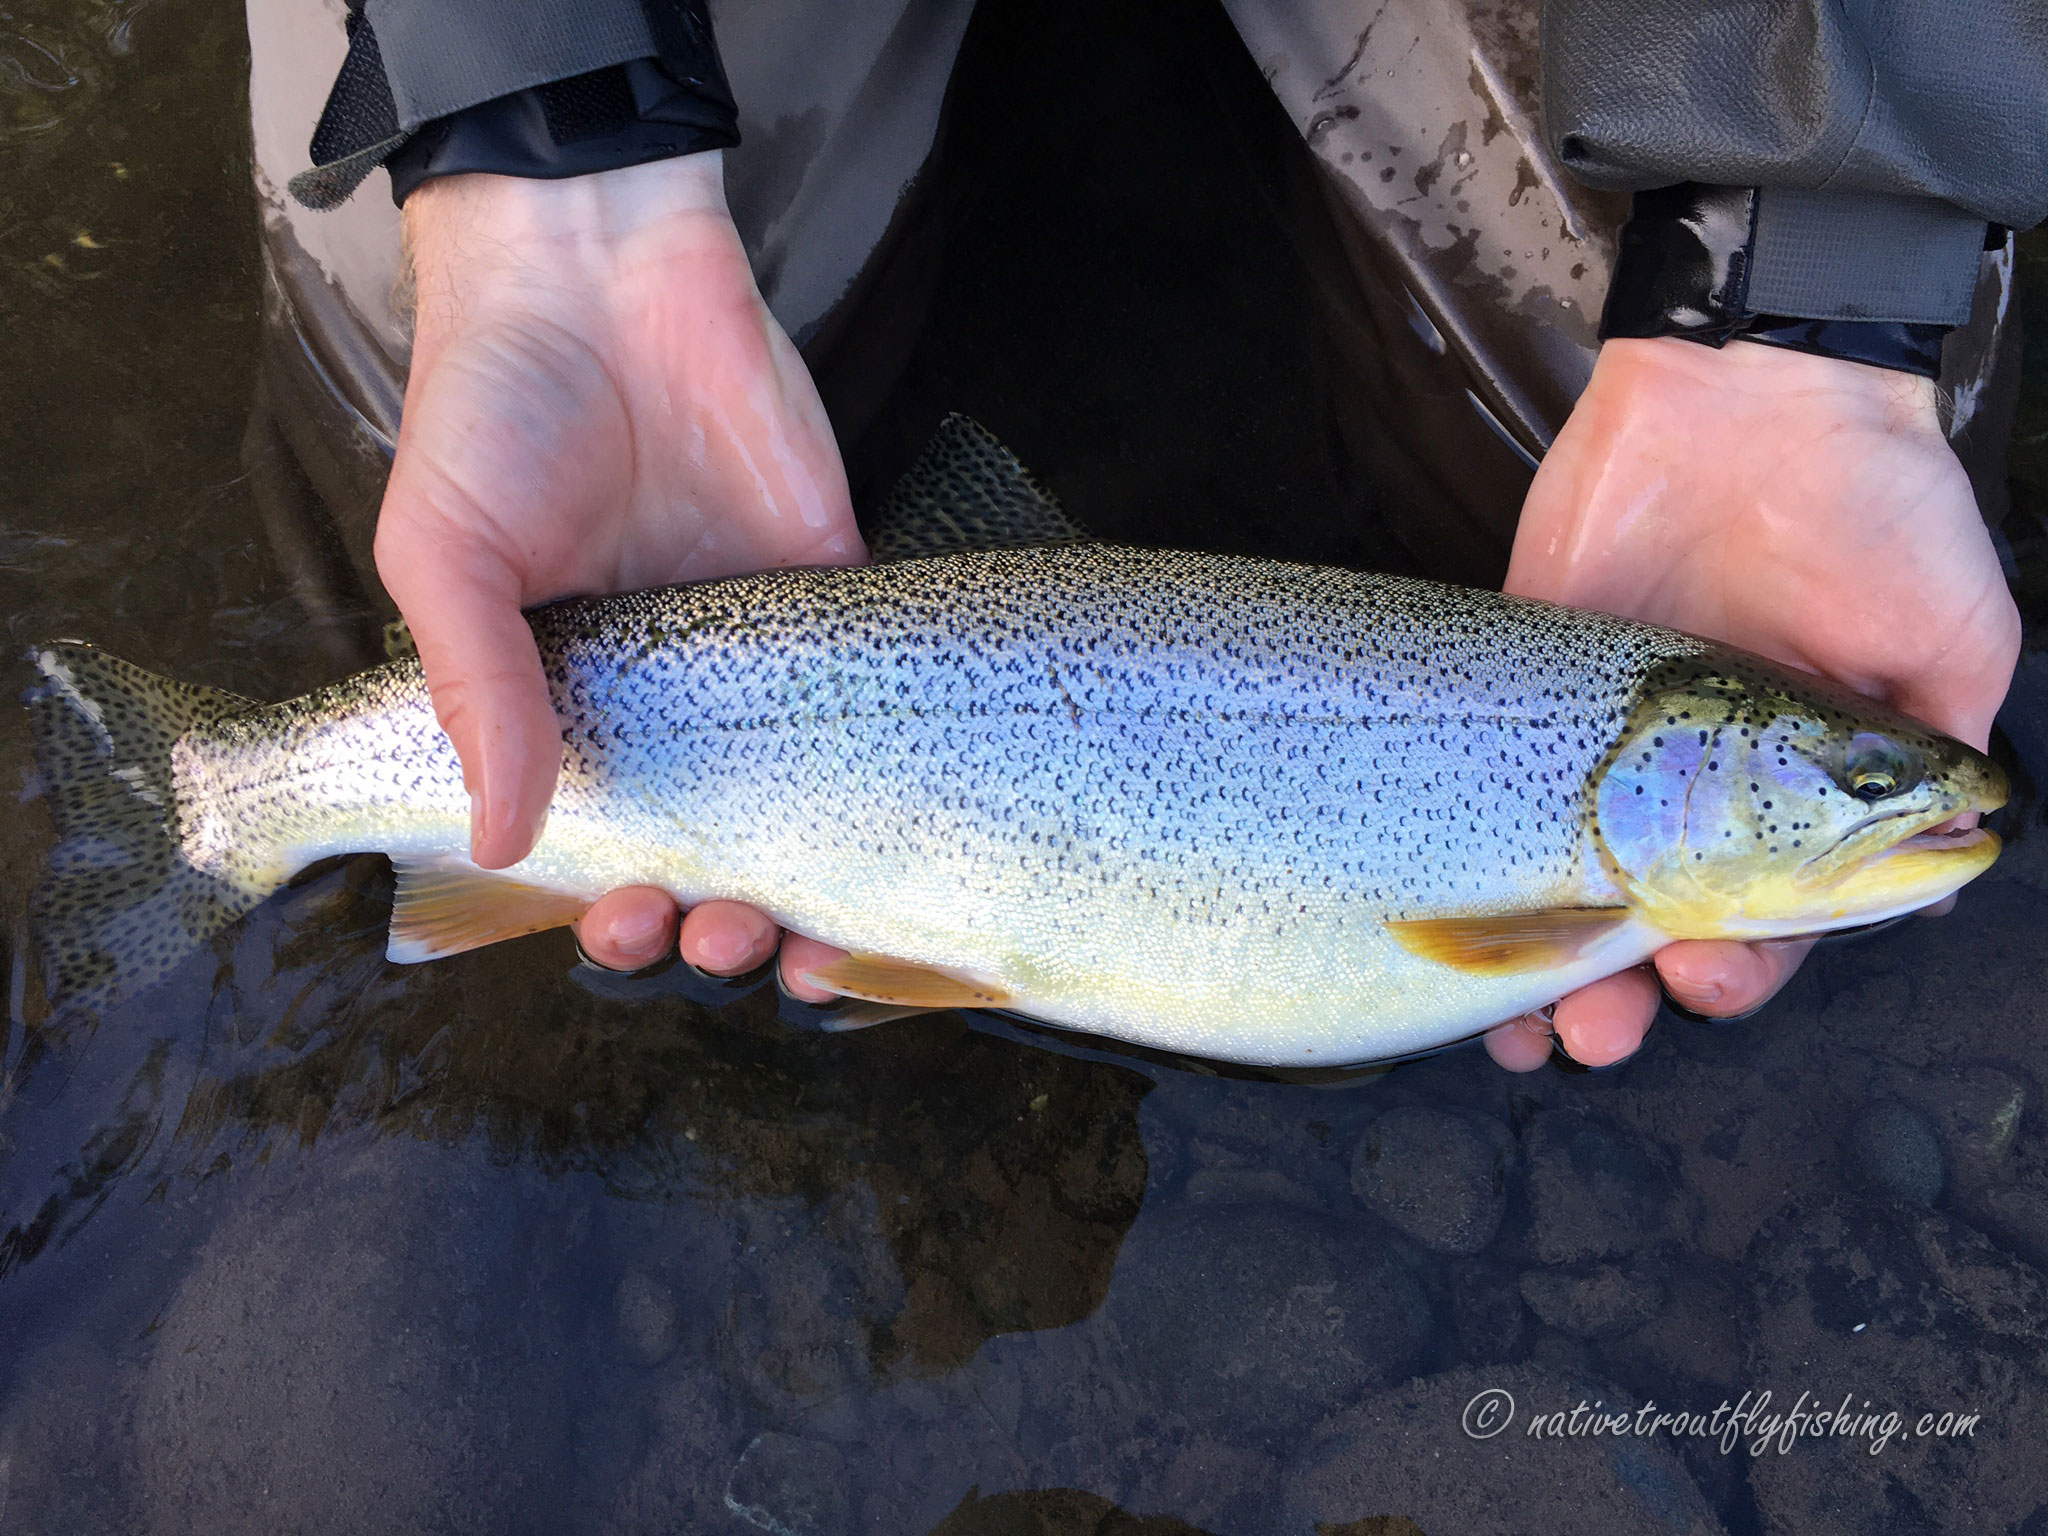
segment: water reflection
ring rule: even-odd
[[[718,1009],[635,984],[624,1001],[562,986],[562,940],[410,973],[382,961],[391,885],[382,859],[361,858],[314,875],[182,969],[160,993],[99,1020],[52,1018],[29,1032],[18,1071],[96,1071],[125,1049],[140,1056],[87,1144],[61,1165],[52,1193],[0,1239],[0,1275],[80,1227],[119,1178],[137,1176],[165,1195],[174,1183],[315,1153],[323,1142],[374,1134],[481,1150],[552,1176],[587,1172],[614,1198],[658,1203],[756,1201],[835,1210],[824,1225],[878,1249],[834,1282],[858,1336],[862,1371],[897,1364],[928,1371],[958,1365],[995,1333],[1066,1325],[1095,1311],[1146,1181],[1135,1111],[1150,1082],[1136,1072],[1046,1052],[1018,1051],[946,1015],[852,1038],[793,1030],[777,1022],[774,987],[694,989],[738,993]],[[762,1341],[759,1370],[801,1398],[841,1385],[852,1366],[763,1361],[806,1348]],[[169,1019],[193,1025],[158,1035]]]
[[[67,118],[91,109],[91,99],[110,85],[109,62],[133,51],[135,21],[157,0],[88,0],[75,4],[39,3],[35,0],[12,0],[0,8],[0,146],[50,132]]]

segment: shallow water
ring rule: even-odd
[[[2007,855],[1949,918],[1824,947],[1771,1008],[1730,1026],[1662,1018],[1642,1054],[1616,1071],[1507,1077],[1468,1050],[1327,1086],[1269,1082],[1110,1056],[951,1014],[838,1038],[803,1031],[769,986],[601,975],[555,934],[411,970],[381,960],[389,876],[374,858],[329,867],[273,901],[142,1001],[88,1025],[50,1017],[26,947],[26,894],[51,843],[20,712],[0,711],[0,761],[19,809],[0,834],[9,1006],[0,1048],[0,1530],[626,1530],[1005,1533],[1964,1532],[2048,1530],[2048,1115],[2048,827],[2048,332],[2023,404],[2005,543],[2032,627],[2001,743],[2020,786]],[[333,674],[373,614],[310,614],[265,532],[291,489],[258,406],[259,292],[235,5],[0,0],[0,599],[10,697],[32,641],[75,634],[196,681],[279,697]],[[1282,239],[1198,206],[1162,228],[1172,197],[1079,237],[1033,202],[1084,147],[1019,129],[996,156],[1004,195],[952,210],[953,254],[903,391],[923,408],[966,407],[988,420],[1100,527],[1132,484],[1203,507],[1189,541],[1398,560],[1316,506],[1364,499],[1296,380],[1313,314]],[[1751,1451],[1763,1419],[1736,1435],[1526,1435],[1533,1418],[1589,1404],[1711,1413],[1763,1392],[1868,1414],[1859,1431]],[[1023,238],[1067,284],[993,289],[985,263]],[[2034,314],[2048,317],[2048,241],[2027,255]],[[1916,1435],[1921,1413],[1977,1415],[1969,1434]],[[1506,1432],[1480,1431],[1489,1390],[1515,1400]],[[1227,243],[1228,273],[1201,270],[1203,242]]]

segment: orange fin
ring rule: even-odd
[[[395,901],[387,942],[387,958],[396,963],[416,963],[452,955],[503,940],[571,924],[592,905],[588,898],[531,884],[499,872],[480,869],[463,858],[392,858],[397,878]]]
[[[912,1012],[960,1008],[1002,1008],[1011,1000],[1001,989],[960,979],[923,966],[877,956],[850,955],[803,973],[802,980],[847,996]]]
[[[1388,920],[1385,925],[1399,943],[1412,954],[1475,976],[1499,977],[1559,967],[1578,958],[1589,946],[1632,918],[1629,907],[1610,908],[1572,908],[1434,919]]]

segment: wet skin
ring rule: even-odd
[[[563,595],[618,591],[784,565],[855,563],[865,558],[829,425],[802,362],[762,304],[724,204],[717,155],[699,155],[560,183],[465,175],[428,183],[406,206],[420,305],[403,430],[376,540],[380,573],[414,630],[440,717],[461,755],[474,808],[473,857],[487,868],[515,863],[533,845],[554,786],[558,733],[521,607]],[[1507,589],[1671,625],[1833,676],[1981,747],[2017,656],[2018,620],[1961,468],[1945,443],[1926,381],[1747,344],[1716,351],[1679,341],[1611,343],[1525,502]],[[1588,1066],[1620,1061],[1641,1045],[1663,988],[1696,1012],[1729,1016],[1753,1010],[1785,983],[1808,944],[1674,943],[1646,966],[1561,998],[1553,1017],[1510,1021],[1486,1037],[1493,1058],[1514,1071],[1540,1067],[1557,1041]],[[668,894],[643,886],[608,893],[577,926],[585,953],[612,969],[637,970],[670,952],[713,975],[745,974],[779,954],[783,985],[806,1002],[832,996],[800,978],[839,953],[734,902],[707,902],[681,917]]]

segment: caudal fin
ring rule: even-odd
[[[42,948],[46,988],[56,1003],[104,1006],[158,981],[215,933],[261,901],[263,894],[220,880],[190,865],[181,850],[171,747],[184,732],[196,725],[257,706],[234,694],[176,683],[80,643],[54,643],[35,653],[42,680],[28,696],[36,753],[59,841],[30,907]]]

